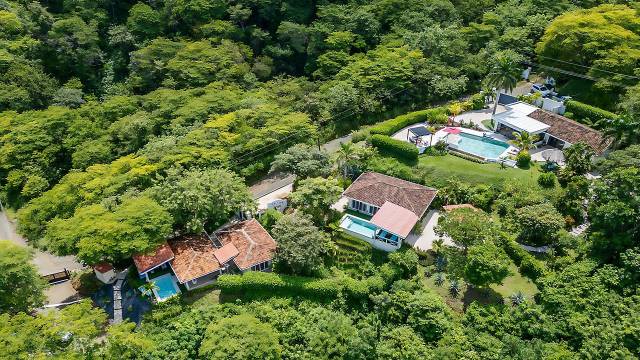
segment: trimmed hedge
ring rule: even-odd
[[[604,120],[609,120],[614,119],[618,117],[618,115],[603,109],[593,106],[574,100],[570,100],[566,102],[565,101],[566,111],[572,114],[576,121],[590,125],[596,125],[600,122]]]
[[[371,137],[371,144],[375,147],[379,149],[387,152],[395,156],[411,160],[417,160],[419,153],[419,151],[416,146],[410,143],[392,138],[388,136],[384,135],[376,134]]]
[[[538,286],[537,280],[546,274],[546,268],[544,264],[524,249],[515,241],[511,239],[503,238],[501,240],[502,246],[505,251],[518,267],[521,274],[529,278]]]
[[[376,293],[382,291],[385,286],[384,280],[378,276],[371,277],[364,280],[357,280],[347,277],[336,277],[320,279],[314,278],[290,276],[272,273],[260,272],[248,272],[241,275],[230,275],[226,274],[219,277],[217,281],[217,285],[222,291],[237,292],[248,292],[289,293],[307,297],[326,299],[331,299],[335,298],[340,294],[344,294],[348,297],[355,300],[364,300],[368,299],[370,293]]]
[[[395,118],[381,122],[371,127],[369,130],[371,134],[392,135],[407,126],[422,122],[439,123],[444,118],[446,123],[446,108],[442,107],[439,107],[430,109],[413,112],[401,115]]]

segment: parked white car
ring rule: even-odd
[[[545,97],[553,93],[553,91],[542,84],[533,84],[531,90],[532,93],[539,93],[544,97]]]

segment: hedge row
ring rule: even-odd
[[[565,101],[566,111],[572,113],[575,118],[575,120],[589,125],[595,125],[599,122],[606,120],[614,119],[618,117],[616,114],[597,107],[592,106],[575,100],[571,100],[566,102]]]
[[[221,275],[217,281],[217,285],[222,291],[237,292],[243,292],[247,291],[256,292],[262,291],[272,293],[289,293],[307,297],[326,299],[336,298],[339,294],[343,294],[355,300],[359,300],[368,299],[369,294],[380,292],[384,288],[385,283],[382,277],[377,276],[368,278],[364,280],[357,280],[347,277],[336,277],[320,279],[282,275],[273,273],[261,272],[248,272],[241,275]]]
[[[381,122],[371,127],[369,130],[371,134],[391,135],[407,126],[425,121],[434,124],[442,124],[447,122],[446,108],[442,107],[439,107],[430,109],[413,112],[401,115],[395,118]]]
[[[403,141],[391,138],[390,136],[376,134],[371,137],[371,144],[375,147],[379,149],[387,152],[395,156],[403,158],[410,160],[417,160],[419,153],[419,151],[416,146],[408,142]]]
[[[512,239],[506,239],[502,239],[502,244],[505,251],[518,267],[521,274],[531,279],[535,284],[538,279],[546,274],[546,268],[544,264],[520,246],[517,242]]]

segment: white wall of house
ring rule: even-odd
[[[368,215],[374,215],[379,209],[380,208],[376,206],[368,203],[353,199],[348,198],[348,208],[355,211]]]

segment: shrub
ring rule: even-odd
[[[419,153],[418,148],[410,143],[399,140],[394,139],[388,136],[382,135],[373,135],[371,138],[371,142],[373,146],[379,149],[387,152],[397,157],[404,158],[410,160],[417,160]]]
[[[551,172],[546,172],[548,173],[544,173],[540,174],[537,181],[539,185],[545,188],[552,188],[555,186],[556,180],[556,176],[555,174]]]
[[[362,130],[353,131],[351,135],[351,140],[353,143],[357,143],[366,140],[370,135],[368,129],[360,129]]]
[[[391,135],[407,126],[421,122],[440,123],[435,121],[441,121],[442,115],[444,115],[445,121],[446,124],[446,116],[444,108],[440,107],[436,108],[424,110],[408,113],[389,120],[385,121],[373,126],[369,130],[371,134]]]
[[[516,157],[516,162],[518,167],[522,168],[526,168],[530,165],[531,159],[531,157],[528,151],[520,151]]]
[[[546,245],[552,243],[557,239],[558,233],[563,227],[565,223],[563,216],[549,203],[542,203],[540,204],[526,206],[515,210],[514,218],[520,229],[520,240],[528,244],[532,244],[536,246]]]
[[[484,108],[485,104],[485,99],[483,94],[482,93],[479,93],[472,95],[468,101],[469,104],[470,102],[470,110],[480,110]]]
[[[479,158],[478,157],[463,153],[456,151],[453,150],[449,151],[450,154],[464,159],[467,160],[478,163],[485,163],[485,161]]]
[[[341,293],[354,300],[362,300],[367,299],[370,293],[375,293],[381,291],[385,285],[382,279],[376,276],[362,280],[358,280],[348,277],[335,277],[322,279],[303,277],[282,275],[273,273],[259,272],[248,272],[241,275],[232,275],[226,274],[219,277],[217,284],[221,290],[231,292],[265,292],[271,294],[283,293],[314,298],[330,299],[336,298]]]
[[[504,250],[519,269],[520,273],[535,282],[540,278],[545,275],[546,271],[544,264],[524,249],[515,241],[508,238],[504,237],[499,239]]]
[[[597,107],[593,106],[574,100],[571,100],[566,102],[565,101],[566,111],[570,112],[573,117],[576,121],[590,125],[596,125],[600,122],[604,120],[608,120],[615,119],[619,116],[616,114]]]

